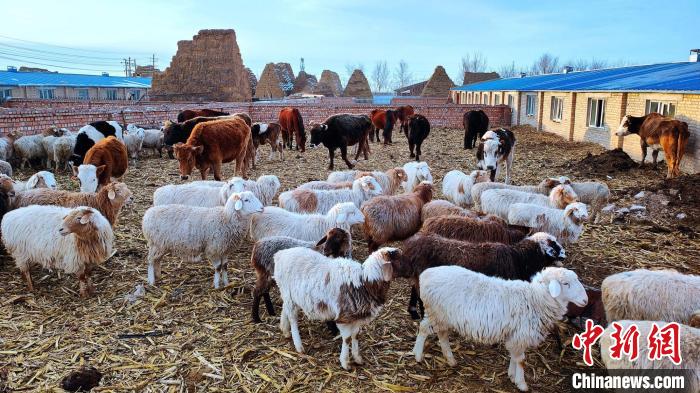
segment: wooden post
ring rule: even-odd
[[[574,141],[575,124],[576,114],[576,107],[577,93],[572,91],[571,96],[571,103],[569,115],[570,116],[569,135],[569,141]]]
[[[538,94],[539,107],[537,119],[537,131],[542,131],[543,119],[544,96],[544,91],[543,91]]]

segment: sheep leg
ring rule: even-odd
[[[156,247],[149,246],[149,252],[147,257],[148,263],[148,283],[151,285],[155,285],[158,280],[159,282],[161,275],[161,265],[160,260],[164,254],[155,248]]]
[[[295,348],[298,353],[304,353],[304,349],[302,344],[298,327],[297,313],[298,311],[295,306],[291,305],[288,301],[283,304],[283,312],[285,312],[290,326],[292,338]]]
[[[222,259],[215,259],[213,262],[213,266],[215,271],[214,274],[213,284],[215,289],[220,289],[221,285],[222,277],[223,262]]]
[[[290,331],[290,326],[289,319],[287,313],[288,312],[286,308],[285,307],[285,303],[288,303],[284,301],[283,306],[280,318],[280,330],[282,331],[283,335],[285,338],[289,338],[291,334]]]
[[[337,324],[339,330],[342,337],[342,343],[340,356],[339,360],[343,369],[348,370],[350,369],[349,362],[349,357],[350,353],[349,347],[352,340],[352,326],[347,324]]]
[[[80,293],[81,298],[85,298],[89,297],[92,291],[92,285],[90,277],[90,269],[84,268],[83,270],[78,272],[79,287]]]
[[[417,362],[422,362],[424,355],[424,348],[425,342],[427,338],[431,333],[430,324],[429,318],[425,317],[421,322],[419,326],[418,334],[414,346],[413,351],[415,358]]]
[[[410,315],[413,320],[419,320],[421,317],[416,310],[416,306],[420,298],[419,299],[417,284],[413,283],[415,284],[411,287],[411,293],[409,303],[408,311]]]
[[[353,358],[354,362],[359,365],[363,364],[363,360],[360,353],[359,348],[359,342],[357,338],[360,328],[360,326],[355,326],[352,331],[351,340],[352,345],[351,347],[351,351]]]
[[[508,373],[511,380],[517,386],[519,390],[523,391],[527,391],[528,387],[525,381],[523,364],[525,357],[524,350],[517,347],[510,343],[506,343],[506,347],[508,350],[511,356]]]
[[[506,160],[506,181],[505,179],[506,184],[510,184],[511,172],[512,165],[514,157],[513,156],[513,152],[512,149]]]
[[[251,313],[252,318],[253,322],[257,323],[261,322],[259,314],[259,309],[261,297],[265,298],[265,304],[269,315],[274,315],[274,309],[271,301],[269,295],[270,284],[270,280],[263,277],[258,277],[256,281],[255,287],[253,291],[253,301]]]
[[[263,297],[267,311],[269,315],[274,316],[275,314],[274,307],[269,294],[269,290],[263,294]]]
[[[456,361],[450,347],[449,336],[449,331],[446,329],[442,329],[438,330],[434,328],[433,330],[437,333],[438,338],[442,353],[445,358],[450,366],[456,366]]]
[[[34,290],[33,283],[31,276],[31,273],[27,264],[25,267],[21,268],[21,273],[27,284],[28,291],[30,291],[30,292]]]
[[[222,258],[221,270],[222,274],[222,282],[224,287],[228,286],[229,282],[227,268],[228,264],[227,259],[226,257]]]

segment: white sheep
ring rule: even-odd
[[[102,263],[111,255],[114,237],[110,223],[99,211],[93,208],[82,206],[74,209],[55,206],[32,205],[11,211],[4,215],[1,226],[2,240],[7,250],[11,254],[27,283],[29,290],[34,290],[30,272],[31,265],[36,264],[49,269],[60,269],[69,274],[75,274],[80,282],[80,295],[84,297],[89,295],[92,290],[90,275],[95,266]]]
[[[353,181],[363,176],[372,176],[378,181],[385,195],[393,195],[398,192],[402,183],[406,180],[407,176],[405,170],[400,167],[395,167],[384,172],[378,171],[365,172],[356,170],[351,170],[331,172],[327,178],[327,182],[334,183],[350,183],[346,188],[350,188]],[[317,189],[333,189],[339,187],[327,186],[327,188],[316,188]],[[307,188],[315,188],[313,184]],[[317,183],[321,187],[321,182]]]
[[[634,326],[638,329],[639,337],[638,357],[633,361],[624,355],[616,359],[611,356],[611,349],[618,341],[612,336],[615,332],[614,326],[610,325],[605,329],[600,339],[600,351],[602,360],[608,370],[642,370],[639,375],[658,375],[659,370],[678,369],[686,370],[685,388],[681,391],[692,392],[700,392],[700,329],[683,324],[679,324],[679,349],[681,356],[681,364],[675,364],[667,357],[659,359],[650,359],[650,346],[646,344],[646,339],[651,334],[654,323],[660,329],[666,326],[667,322],[661,321],[639,320],[623,320],[617,322],[621,327],[623,332]]]
[[[490,182],[490,172],[483,170],[474,170],[468,175],[458,170],[454,170],[445,174],[442,181],[442,193],[446,199],[461,207],[467,207],[471,206],[473,202],[471,194],[472,187],[476,184],[484,182]]]
[[[2,174],[11,177],[13,174],[13,170],[11,165],[8,161],[0,160],[0,174]]]
[[[579,200],[584,203],[589,204],[592,212],[591,217],[591,221],[594,222],[598,214],[608,203],[610,195],[609,187],[605,183],[599,182],[572,182],[567,176],[562,176],[557,179],[562,184],[569,184],[578,196]]]
[[[134,164],[138,158],[138,156],[142,148],[145,136],[145,130],[141,128],[133,128],[129,130],[128,134],[124,135],[124,143],[126,146],[128,154]]]
[[[297,189],[281,193],[279,197],[279,203],[280,207],[293,212],[306,213],[319,213],[323,214],[327,212],[337,203],[346,202],[352,202],[358,207],[371,198],[382,194],[382,189],[378,182],[372,176],[365,176],[354,181],[352,189],[324,190]]]
[[[233,193],[224,206],[207,208],[203,207],[179,205],[162,205],[149,208],[143,216],[142,231],[148,245],[148,283],[154,285],[161,275],[160,259],[168,253],[194,261],[203,256],[211,260],[215,269],[214,288],[228,285],[227,264],[227,255],[237,247],[239,241],[244,238],[249,225],[251,215],[262,211],[263,205],[251,192]]]
[[[153,192],[153,206],[172,204],[206,207],[224,206],[231,195],[236,192],[233,183],[227,182],[218,188],[188,183],[175,185],[171,184],[160,187]]]
[[[495,189],[487,190],[481,194],[480,206],[480,210],[485,213],[493,214],[507,220],[511,204],[522,203],[534,204],[542,206],[562,209],[569,204],[577,201],[577,196],[571,187],[567,185],[560,185],[552,189],[548,197],[544,195],[508,189]]]
[[[694,311],[700,310],[700,275],[682,274],[674,270],[650,270],[640,269],[611,275],[604,279],[601,286],[602,298],[607,318],[610,322],[623,319],[644,320],[661,320],[689,324]]]
[[[457,364],[449,346],[448,330],[454,330],[469,340],[483,344],[494,344],[503,342],[510,355],[508,375],[521,391],[527,391],[523,366],[526,349],[538,347],[557,322],[565,315],[569,301],[581,307],[586,305],[588,300],[585,289],[574,272],[563,268],[546,268],[532,277],[531,282],[516,280],[506,280],[477,273],[459,266],[440,266],[425,270],[419,277],[421,298],[425,308],[425,317],[421,322],[413,351],[417,362],[423,361],[423,350],[426,339],[432,332],[437,334],[443,355],[451,366]]]
[[[234,192],[250,191],[254,193],[257,198],[266,206],[270,206],[281,185],[277,176],[273,175],[262,175],[256,180],[246,180],[240,177],[233,177],[226,182],[209,180],[193,181],[187,184],[214,187],[220,187],[226,184],[232,184]]]
[[[8,161],[13,158],[14,152],[14,143],[17,139],[22,137],[23,133],[19,131],[14,130],[9,132],[4,136],[0,138],[0,159],[3,160]]]
[[[58,189],[57,183],[55,177],[51,172],[45,171],[39,171],[33,175],[26,181],[16,181],[13,188],[15,192],[23,191],[36,188],[41,188]]]
[[[144,129],[144,137],[142,145],[142,149],[150,149],[158,153],[159,157],[162,157],[162,148],[164,144],[164,134],[162,130],[158,129]]]
[[[415,186],[423,181],[432,182],[433,180],[428,164],[425,162],[418,162],[412,161],[404,164],[403,168],[405,172],[406,176],[406,180],[402,182],[402,186],[405,192],[412,192]]]
[[[59,168],[63,168],[69,171],[70,167],[69,162],[73,152],[76,143],[77,133],[72,133],[69,131],[62,136],[57,138],[53,144],[53,151],[46,154],[52,157],[55,164],[55,172],[59,172]]]
[[[317,214],[303,214],[291,212],[278,207],[271,206],[265,207],[261,214],[257,214],[251,219],[250,232],[251,237],[256,240],[271,236],[288,236],[307,241],[316,241],[324,236],[329,229],[337,227],[350,232],[351,226],[364,223],[364,216],[357,206],[351,202],[337,203],[325,215]]]
[[[490,189],[509,189],[539,194],[548,195],[555,186],[562,184],[558,179],[551,179],[549,178],[544,180],[537,185],[514,185],[496,182],[484,182],[473,185],[471,189],[471,196],[474,204],[480,205],[480,197],[483,192]]]
[[[14,141],[14,148],[15,154],[20,161],[20,169],[24,168],[26,164],[31,167],[31,160],[44,160],[46,157],[43,145],[44,134],[35,134],[37,135],[24,136]]]
[[[393,274],[392,263],[400,259],[400,251],[394,248],[383,248],[373,253],[361,264],[351,259],[341,258],[333,259],[307,248],[300,247],[278,251],[274,257],[274,277],[283,299],[283,306],[280,321],[280,327],[285,337],[290,337],[290,329],[295,348],[300,354],[304,351],[299,332],[297,320],[298,310],[302,310],[308,319],[326,321],[331,320],[335,321],[342,337],[342,347],[340,355],[341,366],[345,369],[349,369],[349,348],[351,344],[353,358],[356,364],[362,364],[357,336],[361,327],[375,319],[383,307]]]
[[[508,214],[508,224],[522,226],[531,228],[536,232],[546,232],[553,235],[560,241],[566,244],[571,244],[577,241],[583,230],[583,224],[588,218],[587,208],[585,204],[579,202],[575,202],[568,205],[563,209],[556,209],[533,204],[523,203],[516,203],[511,205]]]

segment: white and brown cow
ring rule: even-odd
[[[272,159],[275,152],[277,152],[280,160],[284,160],[283,153],[283,144],[281,136],[282,129],[279,123],[272,122],[268,123],[253,123],[251,127],[252,139],[253,145],[255,149],[255,161],[258,161],[258,152],[257,150],[260,145],[269,144],[271,147],[271,151],[268,157],[268,161]]]
[[[491,181],[495,181],[499,173],[500,164],[504,164],[506,171],[505,183],[510,185],[511,171],[514,154],[514,148],[516,141],[515,137],[512,131],[502,128],[489,131],[484,134],[478,147],[476,155],[478,169],[491,171]]]

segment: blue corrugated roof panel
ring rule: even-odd
[[[73,74],[58,73],[38,72],[22,72],[0,71],[0,86],[57,86],[80,87],[101,87],[124,88],[151,88],[151,78],[143,77],[124,77],[95,75]]]
[[[451,89],[462,91],[670,91],[700,93],[700,62],[681,62],[679,63],[668,63],[634,66],[586,71],[501,79],[466,85]]]

